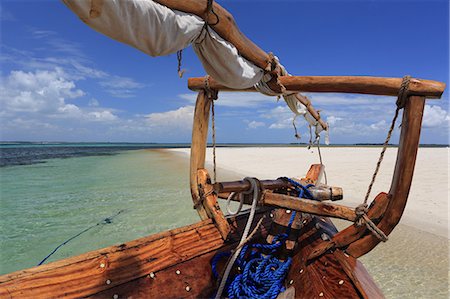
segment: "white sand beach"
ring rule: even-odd
[[[418,154],[414,177],[407,205],[401,223],[429,233],[448,238],[448,223],[449,215],[448,202],[450,190],[448,178],[449,172],[449,148],[420,148]],[[263,179],[274,179],[281,176],[300,177],[305,175],[310,165],[319,162],[317,148],[312,149],[287,147],[257,147],[237,148],[217,148],[217,162],[219,179],[223,171],[236,173],[236,179],[245,176],[253,176]],[[355,206],[362,202],[381,150],[377,147],[326,147],[321,149],[329,185],[342,187],[344,191],[344,200],[340,203]],[[380,172],[371,194],[370,201],[380,192],[389,190],[397,152],[397,148],[388,148]],[[190,149],[170,149],[170,151],[188,157]],[[211,164],[212,158],[211,148],[207,150],[207,163]]]
[[[407,205],[400,223],[389,236],[387,243],[381,243],[369,253],[360,258],[387,298],[449,298],[449,282],[448,277],[449,269],[448,202],[449,190],[448,176],[449,170],[449,148],[420,148],[413,181]],[[253,176],[263,179],[272,179],[282,176],[301,177],[305,175],[310,165],[319,161],[317,149],[309,150],[305,148],[257,147],[253,148],[217,148],[218,180],[241,179],[245,176]],[[339,203],[355,206],[362,202],[379,156],[381,148],[367,147],[329,147],[321,149],[329,185],[342,187],[344,191],[344,199]],[[389,148],[387,152],[375,185],[369,200],[374,198],[378,192],[389,190],[395,163],[397,148]],[[186,159],[189,157],[189,149],[170,149],[171,152]],[[339,230],[348,226],[350,222],[333,220]],[[212,170],[211,163],[212,157],[211,150],[207,150],[207,169]]]

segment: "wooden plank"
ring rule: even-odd
[[[201,196],[203,199],[203,204],[208,214],[214,221],[218,229],[221,234],[223,239],[226,240],[230,232],[230,226],[224,216],[217,201],[217,195],[213,191],[213,185],[211,184],[211,180],[208,173],[205,169],[199,169],[197,177],[198,177],[198,187],[201,192]]]
[[[403,114],[400,139],[395,169],[389,195],[391,199],[388,205],[383,218],[377,226],[388,236],[400,220],[406,205],[412,181],[419,143],[425,101],[424,97],[411,96],[406,102]],[[381,241],[372,234],[370,234],[348,246],[347,252],[353,256],[358,257],[364,255],[375,247]]]
[[[295,288],[296,298],[366,298],[363,294],[382,294],[382,293],[370,276],[364,269],[363,265],[357,262],[355,258],[348,256],[352,263],[357,263],[362,269],[353,268],[353,271],[346,271],[336,256],[335,252],[329,252],[312,261],[307,261],[306,257],[310,254],[313,248],[322,241],[321,236],[324,232],[322,229],[318,229],[316,223],[323,222],[332,225],[330,221],[326,218],[321,218],[313,217],[305,225],[299,239],[299,252],[293,259],[292,265],[288,275],[287,281],[292,283]],[[370,297],[373,298],[383,298],[383,295]]]
[[[350,244],[358,240],[362,237],[364,233],[367,233],[367,229],[365,225],[359,226],[353,224],[338,233],[332,237],[330,241],[325,240],[314,247],[311,253],[308,257],[308,260],[314,259],[323,254],[330,249],[347,247]],[[390,199],[386,193],[379,193],[370,207],[367,213],[368,217],[376,224],[378,223],[385,212]]]
[[[235,46],[241,56],[242,56],[264,70],[269,66],[271,61],[269,55],[261,49],[243,34],[239,29],[232,15],[213,0],[213,9],[216,15],[211,14],[207,15],[207,1],[197,0],[186,0],[182,1],[176,0],[156,0],[154,1],[173,9],[193,14],[205,20],[218,35]]]
[[[340,264],[345,272],[351,279],[361,294],[363,298],[384,298],[383,294],[376,284],[373,281],[370,277],[370,275],[362,264],[356,259],[344,254],[341,250],[336,250],[333,255]]]
[[[370,94],[376,95],[397,96],[401,86],[403,79],[399,78],[365,77],[363,76],[281,76],[279,79],[281,84],[288,90],[294,92],[324,92],[347,93]],[[431,98],[440,98],[445,88],[445,83],[436,81],[412,78],[409,87],[409,94]],[[204,88],[204,78],[188,78],[188,87],[192,90],[199,90]],[[225,91],[237,91],[229,88],[218,83],[211,78],[210,81],[210,87],[216,90]],[[256,91],[253,87],[241,91]]]
[[[0,298],[8,297],[17,298],[29,297],[38,298],[76,298],[88,296],[146,275],[152,272],[159,271],[175,264],[186,261],[219,248],[224,244],[219,232],[210,219],[192,225],[132,241],[127,243],[98,250],[67,259],[45,265],[0,276]]]
[[[205,91],[201,90],[198,94],[195,107],[193,124],[190,157],[190,185],[191,195],[196,209],[199,215],[202,220],[208,219],[209,216],[201,203],[201,199],[199,194],[197,173],[198,169],[203,169],[205,166],[205,160],[207,141],[209,117],[211,102],[206,96]]]
[[[280,194],[265,191],[263,193],[261,201],[264,205],[293,210],[316,215],[322,216],[333,217],[350,221],[355,221],[356,218],[355,209],[351,208],[345,206],[327,202],[323,202],[301,198]]]
[[[216,253],[216,250],[202,255],[198,257],[153,273],[152,278],[148,275],[90,296],[87,298],[168,298],[210,298],[216,287],[215,281],[212,279],[211,260]]]

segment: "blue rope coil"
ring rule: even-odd
[[[283,261],[275,257],[275,255],[289,235],[291,227],[295,218],[296,212],[294,211],[291,215],[286,233],[275,236],[271,244],[261,244],[257,243],[244,245],[235,263],[239,272],[234,278],[227,281],[225,289],[227,293],[227,297],[231,299],[244,298],[275,299],[280,293],[285,291],[284,281],[292,263],[292,258],[290,257]],[[312,183],[305,186],[289,178],[281,178],[288,181],[298,193],[298,197],[310,199],[314,199],[310,191],[307,189],[314,185]],[[214,256],[211,262],[213,275],[216,279],[220,276],[217,271],[217,263],[224,257],[230,256],[231,252],[220,252]]]

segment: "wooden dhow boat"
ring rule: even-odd
[[[334,76],[330,77],[290,76],[279,63],[277,58],[264,52],[241,33],[230,14],[215,2],[195,0],[175,1],[171,0],[143,1],[63,0],[87,24],[95,29],[152,55],[163,55],[178,51],[192,43],[210,77],[188,79],[188,88],[198,92],[193,123],[190,170],[190,187],[194,205],[201,219],[198,223],[36,267],[0,276],[0,298],[80,298],[209,298],[213,297],[306,298],[383,298],[382,293],[357,258],[369,252],[389,235],[399,222],[406,204],[414,170],[425,102],[426,98],[440,98],[446,84],[423,79]],[[300,107],[310,124],[315,127],[317,136],[328,127],[309,101],[297,92],[330,92],[398,96],[397,107],[389,136],[399,112],[403,110],[397,159],[390,189],[377,195],[369,205],[370,188],[363,203],[356,208],[335,204],[343,195],[342,188],[329,186],[322,183],[324,168],[322,164],[312,165],[304,178],[274,178],[268,179],[246,178],[240,181],[214,182],[205,168],[205,159],[210,112],[221,91],[257,91],[272,95],[284,96],[288,105],[295,111]],[[175,46],[168,42],[169,37],[159,35],[147,38],[148,30],[163,30],[170,28],[189,34],[192,22],[200,24],[200,32],[193,33]],[[218,204],[220,198],[249,204],[252,208],[225,216]],[[329,218],[345,219],[351,224],[339,232]],[[243,70],[248,71],[243,75],[229,75]],[[228,61],[230,55],[238,59]],[[220,61],[222,54],[228,56]],[[145,29],[150,24],[154,27]]]

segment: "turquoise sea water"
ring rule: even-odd
[[[166,151],[139,149],[145,147],[157,147],[161,145],[135,145],[73,144],[69,145],[22,145],[0,145],[1,159],[12,156],[14,162],[3,163],[11,166],[0,167],[0,275],[35,266],[57,246],[69,238],[89,227],[95,227],[60,248],[46,263],[97,249],[124,242],[165,230],[193,223],[200,219],[192,208],[188,182],[188,161]],[[448,298],[449,239],[432,235],[400,224],[389,237],[388,241],[360,259],[388,298]],[[219,171],[222,180],[235,179],[240,175]],[[124,210],[108,223],[101,221]],[[339,228],[344,228],[349,224],[335,221]]]
[[[0,274],[35,266],[58,245],[70,237],[112,215],[124,210],[109,223],[100,224],[62,247],[46,262],[48,262],[134,239],[171,228],[182,226],[200,220],[192,207],[188,182],[188,162],[183,160],[176,160],[165,152],[156,150],[137,150],[121,151],[117,149],[107,155],[74,157],[66,159],[54,158],[42,161],[36,164],[4,167],[0,168],[1,199],[0,220]]]

